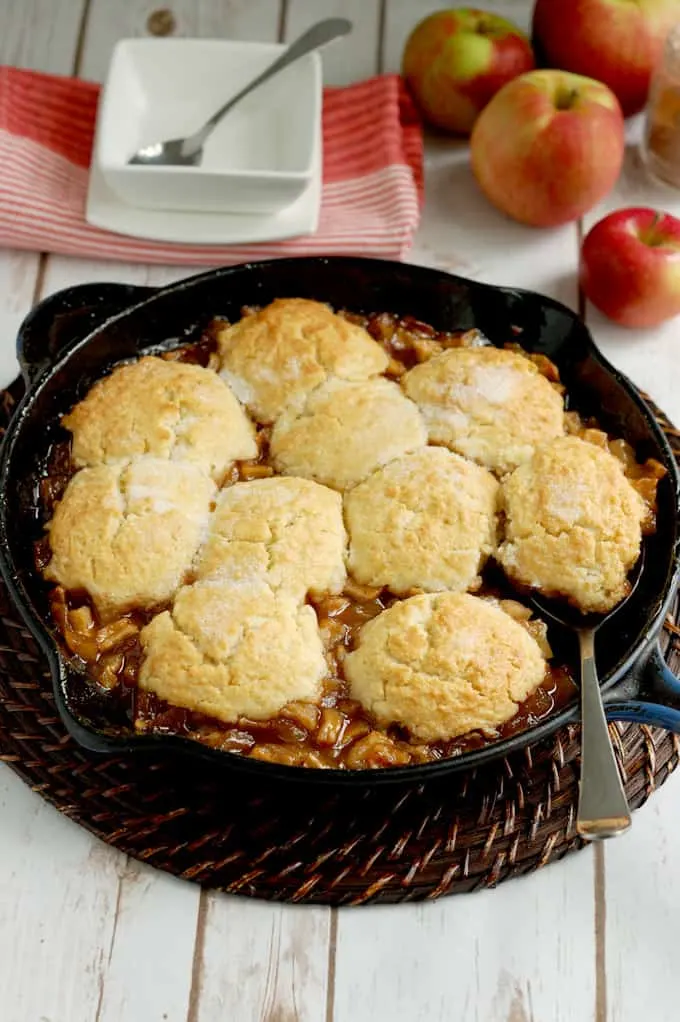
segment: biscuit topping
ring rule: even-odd
[[[45,571],[46,577],[72,590],[86,589],[102,614],[107,615],[136,607],[144,607],[167,601],[179,586],[207,532],[210,504],[216,491],[213,482],[191,463],[171,463],[148,456],[131,463],[118,463],[82,469],[70,481],[49,525],[49,535],[52,557]]]
[[[120,366],[93,386],[87,395],[61,422],[73,434],[72,455],[75,467],[102,465],[146,455],[194,464],[219,481],[234,460],[254,458],[257,454],[254,429],[233,393],[215,373],[203,367],[147,356],[134,363]]]
[[[414,368],[403,377],[404,391],[419,405],[427,426],[429,441],[445,446],[501,475],[527,460],[536,446],[564,433],[563,401],[559,393],[528,358],[515,352],[488,346],[484,347],[451,349]]]
[[[425,447],[389,463],[345,495],[345,511],[351,541],[348,566],[355,579],[364,584],[389,587],[392,592],[402,594],[416,587],[429,591],[443,590],[464,591],[477,588],[481,583],[479,572],[496,545],[496,514],[499,484],[488,471],[443,448]]]
[[[512,474],[503,484],[503,500],[506,516],[506,538],[499,551],[499,561],[510,576],[518,582],[539,589],[549,595],[562,596],[582,610],[604,613],[617,604],[628,592],[627,575],[637,560],[640,552],[645,505],[625,475],[621,463],[607,451],[577,437],[563,437],[537,449],[531,459]]]
[[[203,581],[180,590],[171,610],[158,615],[142,630],[141,641],[145,656],[139,675],[139,686],[178,707],[186,707],[225,722],[236,722],[242,715],[257,720],[273,716],[287,703],[294,700],[316,700],[320,694],[320,682],[326,671],[326,662],[314,611],[286,593],[274,592],[260,579],[252,579],[233,584],[217,581]]]
[[[346,539],[340,494],[306,479],[274,477],[242,483],[223,489],[211,520],[208,537],[197,561],[196,574],[197,578],[214,578],[228,581],[252,577],[262,578],[274,589],[283,590],[303,601],[308,593],[339,593],[347,579],[344,561]]]
[[[384,349],[373,340],[365,329],[337,315],[325,304],[305,299],[278,299],[262,309],[221,330],[218,337],[222,376],[261,423],[272,423],[289,406],[299,406],[310,392],[331,377],[347,380],[363,380],[386,371],[389,359]]]
[[[331,380],[310,394],[302,410],[285,412],[278,420],[272,432],[271,451],[275,467],[282,473],[310,478],[339,490],[344,490],[360,482],[374,470],[401,455],[424,445],[427,439],[424,423],[416,405],[403,395],[397,384],[381,377],[360,383]]]
[[[525,628],[495,605],[468,594],[439,593],[413,597],[396,603],[362,628],[357,649],[346,657],[345,668],[352,695],[384,725],[398,723],[422,740],[431,741],[463,734],[473,729],[493,729],[513,717],[519,704],[543,682],[547,666],[538,645]]]

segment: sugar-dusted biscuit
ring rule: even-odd
[[[427,439],[424,423],[416,405],[404,396],[397,384],[381,377],[358,383],[332,379],[312,392],[302,408],[284,412],[273,428],[271,442],[271,452],[276,470],[284,474],[311,478],[333,488],[344,490],[361,481],[377,468],[407,452],[424,445]]]
[[[547,595],[564,597],[585,612],[607,612],[628,593],[627,575],[637,560],[641,546],[641,524],[645,516],[645,505],[626,477],[621,462],[605,450],[577,437],[563,437],[537,449],[530,460],[515,470],[506,480],[502,488],[502,500],[505,513],[505,539],[499,549],[498,559],[508,575],[518,583],[541,590]]]
[[[445,590],[462,591],[477,588],[480,583],[479,573],[490,554],[496,550],[498,482],[487,470],[441,447],[424,447],[399,458],[379,469],[344,496],[345,513],[350,539],[348,568],[358,582],[372,586],[387,586],[393,593],[402,594],[416,587],[429,591]]]
[[[68,590],[86,590],[103,615],[156,604],[170,599],[183,580],[206,533],[215,487],[209,477],[193,464],[146,457],[127,463],[117,463],[84,468],[72,477],[48,527],[52,558],[45,571],[45,578],[61,583]]]
[[[563,399],[559,393],[528,358],[517,352],[487,346],[483,347],[450,349],[409,371],[402,380],[405,393],[418,404],[426,423],[430,441],[445,446],[499,474],[507,473],[528,459],[536,446],[564,433]]]
[[[440,593],[426,594],[399,601],[362,627],[356,649],[345,657],[344,668],[352,698],[359,700],[381,726],[396,724],[407,729],[412,736],[424,741],[447,740],[477,729],[491,731],[514,716],[520,704],[543,682],[547,665],[538,645],[525,628],[496,605],[470,594]]]
[[[303,601],[308,593],[339,593],[343,587],[346,577],[345,563],[346,539],[340,494],[308,479],[274,477],[234,484],[219,494],[215,512],[211,517],[207,541],[200,553],[196,568],[197,578],[218,578],[226,581],[258,577],[275,589],[283,590]]]
[[[171,609],[156,616],[140,633],[144,655],[139,676],[140,687],[177,706],[205,714],[230,724],[243,716],[258,720],[274,717],[289,701],[315,701],[320,697],[321,681],[327,669],[315,614],[311,607],[300,603],[287,593],[276,592],[259,580],[233,584],[214,580],[198,582],[180,590]]]
[[[62,418],[62,423],[72,434],[72,458],[77,467],[104,464],[148,454],[169,460],[191,462],[216,479],[220,479],[233,461],[254,458],[257,454],[254,428],[232,391],[216,373],[200,366],[148,356],[136,362],[119,366],[95,384],[83,400]]]
[[[390,361],[385,351],[364,328],[337,315],[326,304],[306,299],[291,298],[277,300],[220,331],[218,340],[223,376],[257,419],[264,423],[272,423],[287,406],[300,404],[311,391],[331,377],[353,380],[362,380],[383,372]]]

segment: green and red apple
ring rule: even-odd
[[[595,78],[608,85],[617,96],[626,117],[644,108],[648,94],[651,74],[660,60],[665,40],[671,28],[680,21],[680,3],[676,0],[537,0],[533,20],[533,36],[541,61],[550,66]]]
[[[624,120],[618,100],[606,86],[591,79],[561,71],[541,70],[522,75],[503,87],[480,114],[471,137],[472,169],[481,189],[495,206],[517,221],[534,226],[554,226],[578,219],[611,190],[620,172],[624,153]]]
[[[511,79],[535,67],[532,48],[528,39],[513,23],[497,15],[470,8],[459,8],[434,13],[419,23],[408,38],[403,55],[402,73],[425,119],[431,124],[444,130],[468,135],[479,113],[500,88]]]
[[[612,320],[627,327],[651,327],[680,314],[680,219],[649,208],[629,208],[611,213],[593,227],[583,243],[580,270],[580,280],[583,291],[593,304]]]

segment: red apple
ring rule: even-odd
[[[581,256],[580,281],[583,291],[593,304],[612,320],[627,327],[647,327],[654,326],[680,313],[680,219],[648,208],[628,208],[609,214],[591,229],[584,241]]]
[[[468,135],[479,113],[501,86],[511,79],[535,66],[532,49],[528,39],[513,23],[502,17],[474,9],[461,8],[434,13],[419,23],[408,38],[403,55],[402,73],[425,119],[437,127]]]
[[[473,172],[482,190],[495,206],[518,221],[535,226],[555,226],[577,219],[604,197],[612,188],[619,174],[624,154],[624,122],[619,104],[613,93],[601,83],[565,72],[546,70],[531,72],[513,80],[501,89],[480,115],[472,133],[471,150]]]
[[[609,86],[617,96],[627,117],[645,107],[651,74],[660,60],[665,39],[673,25],[680,21],[680,3],[676,0],[537,0],[533,21],[533,34],[539,55],[544,64],[596,78]]]

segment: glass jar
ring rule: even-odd
[[[680,188],[680,23],[669,33],[661,61],[653,76],[647,110],[643,148],[644,158],[650,173],[665,183]]]

